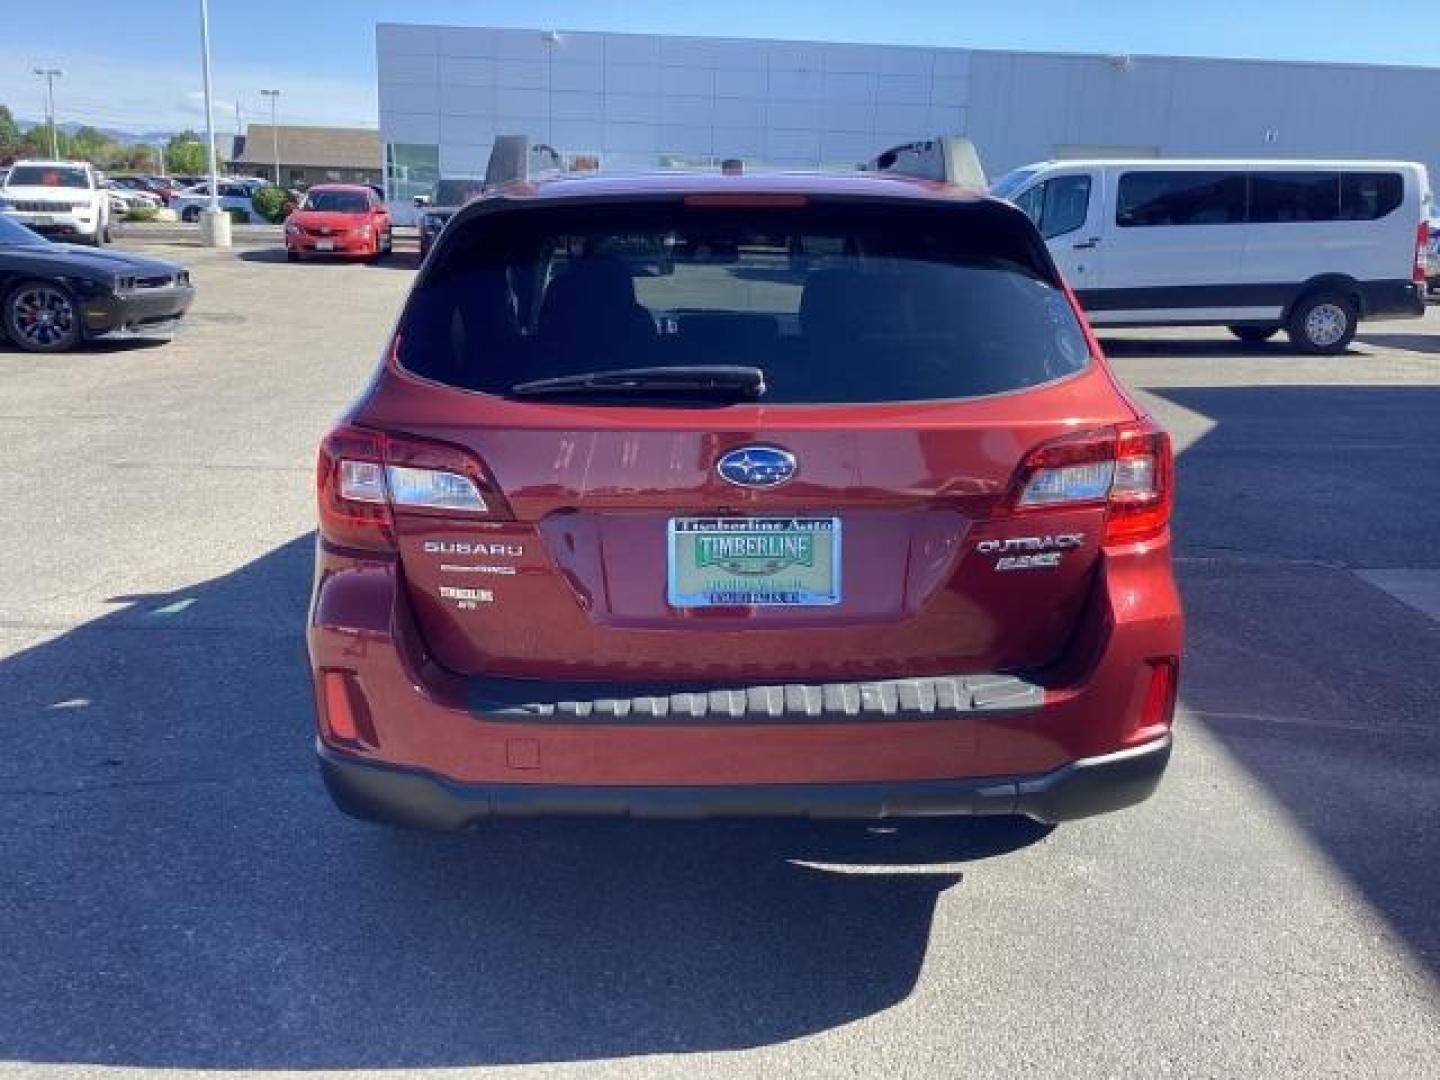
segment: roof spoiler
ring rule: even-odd
[[[957,136],[940,136],[935,138],[904,143],[887,149],[862,166],[863,170],[936,181],[982,190],[989,186],[975,146],[971,140]]]
[[[502,135],[495,138],[487,166],[484,184],[486,189],[518,181],[528,181],[547,174],[564,172],[564,164],[558,152],[548,144],[532,144],[527,136],[515,135]]]

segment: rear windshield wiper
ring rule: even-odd
[[[759,399],[766,391],[764,372],[759,367],[730,365],[697,365],[693,366],[660,366],[587,372],[517,383],[510,388],[510,394],[519,397],[585,395],[622,397],[631,395],[683,399],[703,398],[707,400],[738,401]]]

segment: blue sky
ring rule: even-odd
[[[1434,2],[1415,0],[1030,0],[1022,4],[956,0],[727,0],[705,3],[682,0],[388,0],[210,0],[218,128],[233,131],[237,101],[246,120],[269,119],[260,88],[279,88],[282,121],[297,123],[375,124],[374,25],[380,21],[787,38],[1054,51],[1151,53],[1300,60],[1328,60],[1440,66],[1440,23]],[[0,100],[24,118],[42,115],[41,83],[30,73],[37,63],[66,70],[55,88],[59,118],[136,130],[168,129],[201,123],[197,0],[68,0],[62,18],[28,19],[14,14],[4,17],[5,48],[0,51]],[[76,34],[78,26],[95,26],[96,34]],[[41,11],[34,3],[16,10]]]

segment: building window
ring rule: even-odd
[[[437,145],[417,144],[394,144],[386,143],[386,172],[388,197],[392,200],[409,202],[417,195],[430,196],[439,177],[439,149]]]

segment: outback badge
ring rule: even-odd
[[[994,568],[997,572],[1057,568],[1060,564],[1064,552],[1080,547],[1084,541],[1084,534],[1079,533],[983,540],[976,545],[977,553],[998,556]]]

